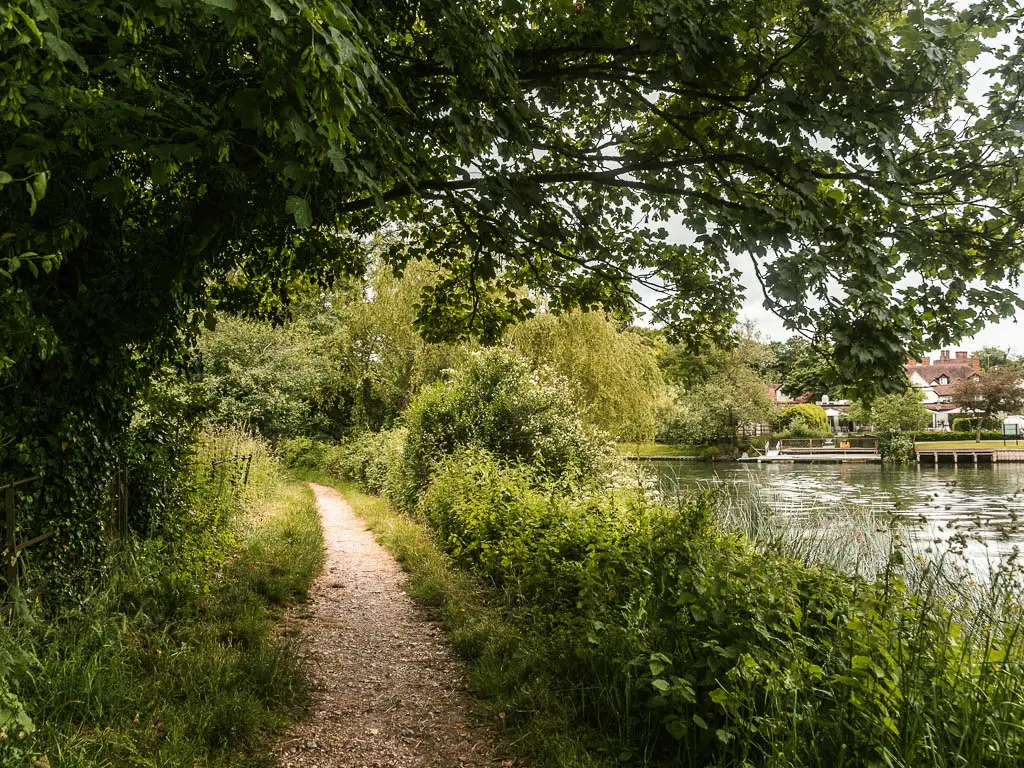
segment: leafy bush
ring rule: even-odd
[[[914,452],[914,441],[912,436],[895,433],[886,433],[878,437],[879,452],[883,461],[888,464],[903,464],[911,462]]]
[[[407,431],[402,427],[375,433],[365,433],[340,446],[321,467],[332,475],[354,482],[371,493],[397,498],[401,496],[408,482],[403,459]]]
[[[976,438],[976,433],[972,431],[966,432],[919,432],[913,435],[914,442],[968,441],[974,441]],[[1001,440],[1003,437],[1001,431],[982,431],[982,440]]]
[[[1024,761],[1024,738],[1013,724],[1024,718],[1024,680],[1021,676],[1020,614],[993,588],[982,615],[964,626],[934,589],[910,590],[899,576],[895,558],[878,583],[807,565],[774,551],[758,551],[713,526],[708,499],[682,500],[671,509],[643,497],[590,484],[565,493],[531,467],[503,464],[478,450],[445,461],[417,507],[451,557],[493,586],[523,634],[546,641],[545,665],[563,686],[564,696],[598,732],[615,735],[623,745],[623,763],[752,766],[1015,766]]]
[[[337,373],[327,352],[325,339],[298,322],[281,326],[222,315],[215,330],[201,335],[200,342],[204,371],[202,383],[210,405],[211,417],[217,424],[254,430],[271,439],[294,435],[319,433],[331,427],[321,407],[336,387]]]
[[[484,448],[501,459],[534,463],[544,474],[553,477],[587,476],[596,473],[602,453],[595,433],[584,427],[562,381],[552,375],[532,371],[524,360],[508,350],[496,349],[476,354],[467,366],[449,381],[436,383],[420,393],[405,414],[404,419],[408,429],[404,450],[404,464],[408,475],[400,502],[407,507],[414,503],[416,495],[426,486],[435,465],[447,457],[468,447]]]
[[[952,424],[952,432],[961,432],[974,434],[979,420],[977,417],[954,417]],[[983,430],[996,431],[1001,432],[1002,421],[994,416],[983,420],[982,426]]]
[[[334,447],[327,443],[308,437],[297,437],[282,441],[278,446],[278,455],[285,466],[294,469],[317,469],[325,464],[328,456]]]
[[[828,419],[824,409],[820,406],[809,404],[798,404],[779,409],[773,426],[777,432],[776,437],[822,437],[830,434]]]

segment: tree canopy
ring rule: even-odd
[[[990,368],[981,378],[964,380],[956,383],[953,390],[953,402],[961,408],[978,416],[976,426],[976,439],[980,441],[983,428],[986,421],[996,414],[1016,414],[1024,410],[1024,373],[1008,367]]]
[[[918,389],[909,388],[900,393],[896,393],[876,398],[869,403],[858,401],[850,410],[849,417],[852,421],[873,426],[876,430],[894,432],[923,430],[931,424],[931,413],[923,402],[922,392]]]
[[[941,1],[919,5],[871,0],[643,0],[336,3],[330,0],[143,0],[128,5],[100,0],[10,0],[0,5],[0,380],[4,460],[23,465],[122,434],[131,398],[155,369],[176,357],[215,307],[265,315],[283,312],[294,286],[362,270],[362,239],[389,226],[399,235],[386,257],[397,270],[420,256],[441,266],[441,278],[425,286],[417,321],[428,338],[473,334],[496,340],[507,323],[534,314],[539,294],[554,312],[578,306],[631,312],[642,287],[654,295],[654,314],[689,344],[729,335],[741,291],[730,257],[749,257],[777,314],[831,346],[840,382],[897,387],[904,355],[947,343],[1022,304],[1002,282],[1020,273],[1017,48],[998,49],[988,104],[981,110],[966,97],[967,77],[993,36],[1017,23],[1012,9],[995,2],[958,10]]]

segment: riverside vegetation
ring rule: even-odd
[[[282,446],[288,462],[345,479],[390,499],[402,514],[388,511],[386,502],[355,497],[414,574],[414,591],[441,608],[459,648],[474,660],[475,682],[501,706],[505,724],[551,765],[597,764],[759,766],[1018,766],[1024,758],[1024,693],[1019,571],[1012,557],[985,586],[971,591],[943,577],[942,562],[908,562],[898,538],[876,573],[846,572],[735,532],[717,521],[713,495],[664,500],[625,474],[580,422],[563,390],[503,352],[478,353],[465,370],[423,392],[411,403],[400,428],[333,447],[303,438]],[[545,718],[575,726],[551,745],[542,746]],[[509,663],[503,674],[494,673],[498,648]]]
[[[144,537],[130,537],[120,550],[96,564],[106,571],[72,600],[30,608],[22,603],[17,621],[0,623],[0,766],[209,766],[254,764],[262,739],[283,726],[305,699],[306,681],[288,639],[275,630],[284,604],[303,598],[322,561],[322,541],[318,517],[308,488],[284,478],[259,441],[238,433],[208,430],[197,435],[175,477],[178,495],[165,506],[161,528]],[[213,472],[209,461],[238,453],[253,454],[247,486],[232,465]],[[43,577],[29,563],[29,578]]]

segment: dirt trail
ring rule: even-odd
[[[294,614],[303,643],[306,664],[312,675],[314,700],[310,717],[292,727],[273,752],[283,768],[445,768],[502,765],[495,752],[493,734],[475,725],[469,715],[472,704],[457,667],[437,628],[402,590],[407,578],[393,558],[381,547],[341,495],[332,488],[312,484],[321,516],[327,553],[324,571],[312,587],[309,603]]]

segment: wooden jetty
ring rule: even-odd
[[[881,462],[881,456],[876,453],[854,453],[840,452],[836,453],[816,452],[806,452],[802,453],[784,453],[741,457],[738,461],[743,462],[768,463],[814,463]]]
[[[916,463],[931,462],[937,467],[941,461],[951,461],[955,467],[963,463],[972,464],[976,466],[982,463],[1024,462],[1024,448],[1016,449],[984,448],[919,448],[916,452]]]
[[[754,455],[741,457],[738,461],[761,463],[810,463],[881,462],[877,439],[840,436],[829,438],[784,439],[777,441],[775,450],[768,449],[765,453],[754,447]]]

